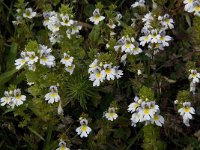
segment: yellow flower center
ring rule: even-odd
[[[40,58],[44,61],[47,61],[47,58],[43,56]]]
[[[81,132],[86,132],[87,128],[87,126],[86,125],[82,125],[81,130],[83,131]]]
[[[51,97],[55,98],[57,95],[57,93],[51,93]]]
[[[96,74],[96,78],[100,78],[101,76],[100,72]]]
[[[144,114],[149,114],[150,112],[149,108],[144,108]]]
[[[65,150],[66,148],[63,144],[60,148],[60,150]]]
[[[96,15],[95,17],[94,15],[94,20],[99,20],[100,19],[100,15]]]
[[[194,9],[196,11],[200,11],[200,6],[195,6]]]
[[[114,113],[109,113],[109,117],[113,117],[114,115]]]
[[[106,74],[110,74],[111,72],[110,68],[108,68],[104,71],[106,71]]]
[[[67,61],[71,58],[67,56],[66,55],[64,59]]]
[[[131,47],[131,43],[126,43],[126,48],[130,48]]]
[[[184,112],[190,112],[190,107],[185,107],[184,110]]]
[[[196,73],[192,73],[192,77],[195,78],[196,78],[197,74]]]
[[[19,96],[16,96],[16,100],[20,100],[21,99],[21,95],[17,95]]]
[[[148,40],[148,36],[147,35],[144,39],[146,42]]]
[[[159,120],[159,116],[158,115],[154,115],[154,120]]]

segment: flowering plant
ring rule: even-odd
[[[143,149],[147,150],[154,149],[162,150],[176,147],[178,149],[200,149],[199,141],[200,137],[198,126],[199,122],[199,87],[200,71],[199,67],[200,23],[200,2],[196,0],[136,0],[124,1],[114,0],[110,1],[104,0],[93,1],[89,0],[67,0],[39,1],[15,0],[6,1],[0,0],[0,25],[1,29],[0,34],[0,72],[1,115],[0,124],[0,149],[42,149],[46,150],[53,149],[61,150],[78,149],[96,149],[100,150],[111,149]]]

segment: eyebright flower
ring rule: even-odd
[[[75,65],[73,64],[70,66],[65,67],[65,70],[71,74],[69,75],[72,75],[75,68]]]
[[[58,93],[57,87],[56,86],[52,86],[49,88],[50,92],[45,95],[45,100],[49,102],[48,103],[54,104],[52,103],[60,101],[60,97]]]
[[[134,99],[134,102],[129,105],[128,108],[128,112],[131,112],[132,114],[131,120],[132,126],[134,126],[135,127],[138,122],[145,122],[145,125],[151,123],[153,124],[154,123],[158,126],[162,126],[163,122],[164,124],[164,119],[160,114],[159,116],[160,109],[159,111],[159,106],[155,104],[155,101],[151,101],[147,102],[143,101],[143,100],[136,96]]]
[[[102,72],[100,67],[96,68],[93,72],[94,73],[91,73],[89,78],[92,82],[93,80],[93,86],[100,86],[100,82],[104,82],[103,81],[105,78],[105,74]]]
[[[13,103],[17,106],[22,105],[25,100],[26,100],[26,96],[25,95],[21,95],[21,90],[19,89],[15,89],[13,93],[14,93],[14,95],[12,99]]]
[[[74,57],[71,56],[66,53],[64,53],[64,57],[62,58],[60,62],[65,65],[65,67],[71,66],[73,62]]]
[[[105,64],[104,66],[104,70],[102,72],[103,76],[106,76],[106,79],[109,80],[111,79],[112,80],[116,79],[115,78],[115,69],[111,67],[111,64]]]
[[[157,113],[155,113],[153,118],[151,120],[152,125],[154,123],[158,126],[162,126],[163,123],[164,125],[164,120],[163,116],[162,116]]]
[[[36,16],[36,12],[33,12],[32,8],[26,8],[24,14],[23,12],[23,17],[26,18],[31,19]]]
[[[118,116],[116,112],[116,108],[112,107],[109,107],[108,111],[107,112],[106,111],[104,115],[108,120],[112,121],[115,120]]]
[[[38,57],[36,56],[35,52],[29,51],[25,53],[27,54],[26,55],[25,59],[28,65],[32,65],[38,61]]]
[[[191,74],[189,75],[189,79],[192,79],[193,84],[194,83],[198,83],[199,82],[200,74],[200,73],[196,72],[198,71],[194,69],[195,70],[192,69],[190,70]]]
[[[24,53],[22,50],[21,54],[21,58],[20,58],[16,60],[15,61],[15,65],[17,70],[19,70],[24,64],[25,66],[26,61],[25,57],[26,57],[25,51]]]
[[[195,114],[195,110],[192,106],[191,108],[191,103],[189,102],[184,102],[183,105],[183,107],[178,110],[178,111],[183,118],[183,121],[186,126],[191,126],[189,124],[189,120],[193,118],[192,115]]]
[[[81,138],[85,137],[89,136],[88,135],[92,130],[88,125],[87,127],[88,123],[88,120],[86,118],[82,118],[80,121],[81,126],[76,129],[77,134],[80,135]]]
[[[10,92],[6,91],[4,93],[4,97],[1,98],[1,106],[5,106],[7,103],[9,106],[10,101],[11,103],[12,98],[9,93]]]
[[[141,105],[137,102],[139,101],[139,97],[135,96],[134,100],[135,101],[131,103],[128,107],[128,112],[131,112],[132,113],[136,111],[136,109]]]
[[[69,19],[69,17],[66,13],[66,15],[61,14],[60,17],[61,15],[62,21],[60,22],[62,26],[71,26],[72,25],[74,21]]]
[[[59,143],[59,148],[55,149],[58,150],[70,150],[70,149],[66,147],[66,143],[61,139]]]
[[[50,68],[55,66],[55,58],[52,54],[51,56],[51,51],[53,51],[49,48],[46,48],[48,47],[44,45],[40,45],[39,51],[40,55],[40,64],[41,64]]]
[[[130,6],[133,8],[140,7],[144,7],[145,5],[145,0],[140,0],[138,1],[137,1],[133,4]]]
[[[100,23],[99,22],[105,19],[105,17],[100,15],[99,9],[97,8],[96,8],[93,13],[93,16],[88,19],[96,25]]]

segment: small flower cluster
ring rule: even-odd
[[[194,15],[200,16],[200,1],[198,0],[184,0],[184,4],[185,4],[184,10],[190,13],[193,13],[194,11]]]
[[[22,9],[17,9],[16,11],[17,13],[16,20],[11,22],[15,25],[18,25],[22,23],[23,19],[24,18],[31,19],[37,16],[35,15],[38,14],[31,9],[33,8],[27,8],[23,11]]]
[[[190,92],[193,92],[194,93],[196,89],[196,83],[199,83],[200,73],[198,73],[196,69],[190,69],[192,70],[188,70],[190,71],[190,75],[189,75],[188,79],[191,80],[190,85]]]
[[[48,47],[44,45],[39,45],[39,48],[37,52],[38,54],[38,56],[35,55],[37,54],[33,51],[25,51],[27,52],[23,51],[21,53],[21,58],[20,58],[16,60],[15,61],[16,69],[19,69],[26,64],[28,66],[29,70],[35,71],[36,69],[36,62],[37,64],[38,60],[40,60],[40,64],[48,67],[49,68],[54,67],[55,65],[55,57],[52,55],[51,54],[52,50],[50,48],[46,48]]]
[[[114,80],[116,78],[118,79],[122,77],[123,73],[123,71],[121,70],[119,70],[119,66],[114,66],[113,68],[111,64],[107,64],[107,63],[103,65],[104,64],[100,63],[98,59],[95,59],[89,66],[88,72],[90,75],[89,80],[93,81],[93,86],[100,86],[100,83],[107,79],[108,80]]]
[[[110,107],[109,106],[108,111],[104,112],[104,115],[103,116],[107,119],[111,121],[115,121],[113,120],[117,119],[118,115],[117,116],[116,109],[118,109],[114,107]]]
[[[119,39],[116,46],[114,46],[115,51],[119,51],[120,50],[121,52],[125,52],[126,54],[135,55],[136,55],[142,52],[142,50],[143,49],[139,48],[139,43],[136,41],[135,40],[133,37],[129,37],[127,34],[127,36],[123,36],[123,37]]]
[[[26,96],[21,94],[21,90],[19,89],[14,89],[14,91],[5,91],[4,93],[4,97],[1,98],[1,106],[5,106],[6,104],[13,109],[15,106],[19,106],[23,104],[23,103],[26,99]]]
[[[58,90],[56,86],[50,86],[49,90],[51,91],[45,95],[45,100],[49,102],[47,103],[54,104],[52,103],[56,102],[60,101],[60,97],[58,93]]]
[[[149,49],[153,49],[154,50],[154,54],[160,51],[160,50],[164,50],[164,47],[169,46],[169,41],[173,40],[171,39],[173,38],[167,35],[166,34],[166,30],[169,29],[173,29],[174,27],[174,23],[173,19],[170,18],[168,14],[166,14],[163,16],[158,16],[156,21],[156,17],[150,12],[149,11],[142,19],[142,20],[144,23],[144,25],[141,31],[141,33],[144,35],[139,38],[140,44],[140,45],[145,46],[147,43]],[[160,23],[156,23],[158,27],[153,27],[155,21]]]
[[[62,54],[65,56],[61,59],[61,63],[65,65],[65,70],[70,73],[70,76],[73,72],[75,67],[75,64],[73,64],[74,57],[73,57],[66,53]]]
[[[184,106],[178,110],[178,111],[183,118],[183,122],[188,128],[190,126],[189,121],[189,120],[193,118],[192,115],[195,114],[195,110],[192,106],[191,108],[191,103],[189,102],[185,102],[181,105]]]
[[[155,104],[155,101],[146,102],[141,99],[138,99],[140,98],[136,96],[134,99],[134,102],[129,105],[128,108],[128,112],[131,112],[132,114],[131,120],[132,124],[132,126],[136,127],[136,124],[139,122],[145,122],[145,124],[150,124],[148,123],[154,124],[154,123],[158,126],[162,126],[163,123],[164,125],[164,118],[158,113],[160,113],[159,106]]]
[[[67,37],[70,38],[71,38],[71,35],[74,35],[79,33],[79,32],[82,28],[82,26],[78,24],[78,22],[74,20],[70,19],[70,15],[68,14],[60,14],[54,11],[50,11],[52,12],[44,12],[43,15],[44,18],[43,25],[48,28],[51,32],[50,37],[50,41],[53,46],[56,43],[60,43],[60,37],[61,39],[60,30],[61,27],[65,28]]]
[[[88,135],[92,130],[88,125],[88,120],[85,118],[80,117],[79,119],[80,121],[81,126],[76,129],[77,134],[80,135],[81,139],[83,137],[87,137]]]
[[[55,149],[58,150],[70,150],[70,149],[66,147],[66,142],[65,142],[61,139],[59,143],[59,148]]]
[[[105,19],[105,17],[100,15],[100,11],[97,7],[93,12],[93,16],[88,19],[96,25],[100,23],[99,22]]]

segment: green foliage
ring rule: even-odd
[[[86,0],[67,0],[63,1],[59,0],[30,0],[6,1],[0,0],[0,53],[0,94],[2,98],[5,91],[13,90],[19,87],[23,95],[26,95],[26,99],[22,105],[12,108],[5,106],[0,107],[0,149],[4,149],[13,150],[17,149],[44,150],[49,150],[58,148],[58,144],[61,139],[66,142],[66,146],[71,149],[112,150],[122,150],[139,149],[150,150],[185,149],[200,149],[199,140],[199,136],[196,136],[199,130],[199,86],[196,82],[196,92],[190,92],[188,76],[191,74],[190,69],[196,69],[199,73],[200,39],[200,17],[188,13],[184,11],[183,1],[169,0],[146,0],[146,7],[129,8],[136,1],[114,0],[109,1],[105,0],[92,1]],[[142,19],[150,11],[155,18],[161,15],[169,14],[174,20],[176,28],[166,31],[169,36],[173,38],[165,49],[156,53],[157,45],[152,43],[143,47],[139,45],[142,49],[142,53],[134,55],[128,54],[126,59],[122,60],[122,57],[126,52],[114,48],[120,44],[119,39],[127,36],[135,38],[134,44],[136,45],[143,33],[141,33],[144,23]],[[136,95],[146,102],[155,101],[165,119],[165,124],[161,127],[150,124],[152,120],[147,122],[137,123],[137,127],[132,127],[130,119],[131,115],[127,111],[128,106]],[[36,71],[30,70],[28,65],[22,66],[19,70],[15,69],[15,60],[19,58],[22,51],[27,52],[34,51],[39,58],[39,44],[45,45],[52,50],[51,54],[55,57],[55,67],[48,67],[41,64],[40,59],[35,63]],[[94,87],[88,72],[89,66],[95,59],[99,59],[98,64],[101,70],[105,70],[104,65],[109,63],[113,66],[118,66],[123,72],[122,78],[100,82],[100,87]],[[191,127],[186,129],[183,124],[182,118],[178,116],[177,109],[172,103],[176,98],[178,101],[178,108],[181,107],[183,102],[191,102],[191,106],[194,106],[196,113],[192,120]],[[60,29],[53,34],[50,30],[51,26],[44,26],[44,18],[49,16],[43,16],[43,12],[56,11],[60,22],[57,24]],[[92,131],[87,138],[81,138],[77,135],[76,130],[80,125],[79,120],[80,117],[87,119]],[[61,100],[50,105],[45,99],[45,95],[50,92],[51,85],[57,86]],[[59,14],[68,15],[70,20],[73,19],[76,26],[82,26],[81,30],[68,36],[67,32],[72,32],[76,27],[60,25],[63,16]],[[73,62],[75,68],[72,74],[68,72],[65,65],[60,62],[63,57],[63,53],[66,53],[73,57]],[[93,16],[93,12],[97,7],[100,11],[100,15],[106,17],[96,25],[91,22],[89,17]],[[109,107],[114,107],[118,116],[116,120],[110,121],[103,115],[107,111]],[[33,18],[24,18],[23,14],[26,8],[31,8],[38,14]],[[153,28],[161,30],[160,20],[154,19],[151,24]],[[57,33],[59,33],[60,42],[53,44],[49,40],[55,38]],[[11,21],[16,21],[19,15],[22,19],[20,23],[14,25]],[[109,21],[117,26],[112,29],[108,25]],[[122,18],[118,20],[116,19],[118,14],[122,14]]]
[[[143,129],[144,137],[143,144],[142,146],[144,150],[165,150],[166,148],[166,144],[162,141],[161,140],[159,136],[159,128],[156,127],[156,128],[151,125],[146,125],[148,126],[144,126]]]

